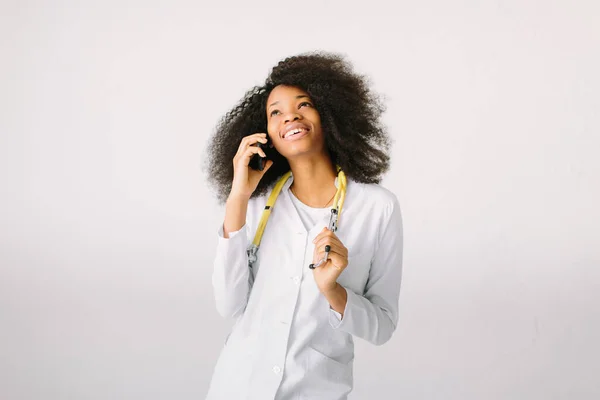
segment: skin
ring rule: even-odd
[[[264,152],[256,146],[258,142],[266,143],[267,133],[275,149],[288,160],[294,179],[291,189],[301,202],[313,207],[324,207],[330,205],[333,196],[337,190],[334,183],[337,174],[326,147],[320,116],[308,94],[300,88],[280,85],[272,90],[267,100],[267,132],[250,135],[243,139],[234,158],[234,177],[230,194],[226,203],[226,212],[224,224],[224,235],[239,230],[245,224],[248,201],[265,172],[272,166],[272,161],[268,159],[264,171],[255,171],[248,167],[251,157],[257,153],[264,157]],[[326,244],[331,247],[327,262],[312,270],[316,284],[333,309],[343,315],[347,301],[347,291],[336,281],[348,264],[348,250],[334,233],[325,228],[314,239],[315,249],[313,256],[313,264],[323,258]],[[307,133],[293,141],[284,139],[283,134],[293,124],[301,124],[308,129]]]
[[[315,207],[325,207],[336,191],[334,180],[337,175],[335,169],[327,152],[319,114],[307,93],[298,88],[286,86],[278,86],[272,90],[267,100],[267,128],[268,134],[276,150],[288,160],[294,177],[294,181],[291,188],[296,196],[305,204]],[[289,141],[282,138],[282,133],[293,123],[300,123],[306,125],[309,129],[308,134],[299,140]]]

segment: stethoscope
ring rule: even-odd
[[[247,249],[249,267],[252,268],[257,259],[257,255],[263,235],[265,229],[272,210],[279,195],[283,187],[291,175],[291,171],[287,171],[276,183],[270,194],[258,225],[253,242]],[[346,175],[339,166],[336,166],[337,172],[337,190],[334,198],[328,225],[328,229],[333,232],[337,231],[338,226],[346,193],[347,182]],[[314,269],[326,262],[327,260],[330,248],[326,245],[324,258],[315,264],[310,264],[309,268]]]

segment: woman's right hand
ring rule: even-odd
[[[259,143],[267,143],[267,134],[263,133],[256,133],[251,135],[244,137],[241,142],[237,152],[233,159],[234,175],[230,196],[240,197],[249,199],[257,187],[260,180],[266,172],[273,164],[273,160],[267,160],[263,171],[258,171],[249,167],[250,160],[254,154],[258,154],[263,157],[267,157],[262,149],[255,144]]]

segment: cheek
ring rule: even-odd
[[[309,115],[307,115],[313,122],[314,124],[319,126],[320,128],[321,122],[320,114],[317,111],[313,109]]]
[[[275,144],[279,139],[274,131],[272,131],[269,129],[268,128],[267,133],[268,139],[270,140],[272,144]]]
[[[274,137],[277,131],[277,125],[276,121],[272,120],[269,120],[267,123],[267,134],[268,132],[269,136]]]

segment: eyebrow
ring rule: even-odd
[[[295,97],[297,98],[295,99],[305,98],[309,98],[309,96],[307,95],[299,95]],[[274,105],[279,103],[279,101],[275,101],[277,102],[272,103],[268,108],[272,107]]]

